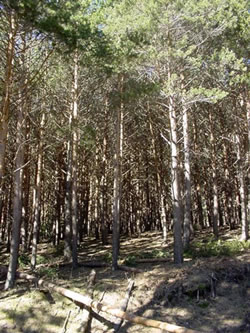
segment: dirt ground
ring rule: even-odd
[[[204,332],[250,332],[250,251],[248,250],[234,256],[186,259],[183,265],[179,266],[172,263],[172,244],[163,245],[160,233],[144,233],[141,238],[123,239],[121,243],[121,263],[132,264],[143,271],[139,273],[135,273],[123,271],[111,271],[110,267],[95,268],[97,274],[93,298],[118,308],[126,294],[126,289],[131,278],[136,282],[129,303],[127,311],[137,315],[178,325]],[[35,286],[19,279],[14,290],[3,291],[4,277],[0,277],[0,333],[51,333],[56,332],[65,333],[76,332],[81,322],[82,310],[70,300],[55,293],[49,293],[45,290],[41,291]],[[47,244],[40,244],[39,249],[39,259],[47,262],[38,265],[38,274],[44,274],[49,281],[82,294],[86,293],[88,277],[92,268],[80,267],[73,272],[69,266],[49,266],[48,264],[60,262],[62,252],[56,251]],[[111,255],[111,245],[105,246],[89,238],[84,241],[79,252],[79,261],[110,261]],[[111,332],[116,319],[101,313],[94,315],[91,326],[91,332],[97,333],[106,332]],[[119,332],[123,333],[148,332],[156,333],[160,330],[124,322]],[[165,254],[166,262],[144,263],[134,263],[134,259],[152,254]],[[0,256],[1,265],[7,261],[8,256],[2,249]],[[27,267],[23,265],[22,269],[29,272]]]

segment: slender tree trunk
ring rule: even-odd
[[[27,165],[29,161],[30,157],[30,150],[28,146],[25,152],[24,161],[25,168],[24,166],[23,182],[24,186],[23,191],[23,213],[21,229],[21,233],[22,251],[25,252],[28,250],[28,232],[30,216],[29,202],[30,200],[30,183],[31,179],[30,174],[30,169],[28,165]],[[25,134],[25,138],[26,142],[29,141],[30,137],[30,126],[29,119],[27,119],[26,123]]]
[[[41,187],[42,169],[43,147],[44,130],[45,122],[45,112],[46,111],[42,110],[42,113],[40,125],[40,131],[38,149],[37,169],[36,176],[36,182],[34,190],[34,211],[33,230],[32,245],[31,266],[32,269],[35,269],[36,265],[37,251],[38,238],[40,225],[41,205]]]
[[[24,136],[23,130],[25,119],[23,106],[22,105],[19,107],[18,114],[17,130],[16,145],[17,149],[15,161],[14,182],[13,214],[12,234],[11,243],[11,248],[9,264],[7,278],[5,284],[5,289],[12,288],[14,286],[16,270],[17,270],[19,250],[20,238],[20,233],[22,214],[22,188],[23,170],[22,168],[24,159],[24,155],[23,134]]]
[[[157,199],[157,203],[159,207],[161,224],[163,233],[163,242],[166,243],[167,241],[167,224],[166,209],[164,200],[164,196],[162,183],[161,174],[160,176],[159,158],[157,153],[156,142],[151,119],[149,114],[149,128],[151,136],[151,140],[152,150],[154,160],[156,171],[156,185]]]
[[[5,76],[3,80],[2,96],[0,108],[1,112],[0,127],[0,210],[2,210],[2,198],[3,194],[5,167],[5,155],[7,138],[8,128],[9,113],[10,103],[10,97],[12,92],[13,70],[14,51],[15,47],[17,27],[14,14],[11,10],[8,19],[9,31],[6,52]]]
[[[219,235],[218,225],[219,221],[219,213],[218,192],[217,176],[216,157],[216,150],[214,134],[214,128],[212,116],[211,111],[209,116],[210,124],[210,133],[211,155],[212,178],[212,189],[213,203],[212,216],[212,220],[213,232],[216,239],[218,239]]]
[[[239,133],[236,136],[237,154],[238,166],[237,170],[238,170],[239,190],[240,201],[241,221],[241,240],[247,240],[249,235],[248,234],[248,230],[247,211],[247,206],[246,202],[247,196],[246,198],[245,182],[245,178],[243,160],[242,154],[241,149],[242,151],[242,146]]]
[[[78,265],[78,254],[77,250],[78,234],[78,222],[77,189],[77,166],[78,162],[77,155],[78,133],[77,123],[78,113],[78,52],[76,49],[74,56],[74,68],[73,87],[72,91],[73,99],[73,110],[72,114],[73,118],[72,125],[73,123],[72,130],[72,266],[74,270]]]
[[[107,177],[106,173],[107,167],[107,133],[108,121],[107,117],[108,113],[108,98],[106,98],[105,113],[105,128],[104,128],[102,153],[103,151],[102,160],[101,181],[100,180],[101,190],[101,222],[102,244],[106,245],[108,241],[107,236],[107,211],[108,203],[107,205],[108,200],[107,191]]]
[[[71,206],[72,178],[72,154],[71,139],[70,137],[67,143],[67,165],[66,174],[65,195],[65,224],[64,245],[64,258],[69,261],[72,257],[72,247],[71,243],[72,235],[71,212]],[[70,115],[69,126],[71,131],[71,125],[72,119]]]
[[[114,181],[113,204],[113,223],[112,246],[112,269],[115,270],[118,268],[118,261],[120,245],[120,209],[121,201],[122,179],[122,164],[123,142],[123,117],[124,107],[122,98],[123,88],[123,77],[121,77],[120,82],[121,104],[117,111],[116,137],[116,144],[114,160]]]
[[[188,112],[186,108],[184,106],[183,111],[183,116],[182,120],[183,126],[183,130],[184,152],[184,191],[185,195],[184,210],[183,236],[183,244],[185,250],[189,247],[191,231],[191,181],[190,158],[190,148],[189,143],[188,120]]]
[[[177,117],[172,96],[170,96],[169,101],[169,114],[170,120],[171,142],[171,170],[172,182],[171,180],[172,188],[172,198],[173,210],[174,232],[174,261],[177,265],[183,262],[183,254],[182,231],[182,216],[180,198],[179,180],[178,169],[178,157],[177,134]]]
[[[240,133],[237,133],[236,138],[237,149],[238,171],[239,187],[240,185],[239,191],[240,197],[241,219],[241,240],[248,240],[249,236],[250,210],[250,168],[249,164],[250,160],[250,106],[249,97],[247,93],[242,97],[242,106],[245,106],[247,125],[247,129],[248,135],[246,139],[247,141],[246,149],[243,153],[244,146],[240,139]],[[244,156],[246,156],[246,167],[245,165]],[[238,124],[238,129],[240,128],[240,124]],[[248,194],[247,191],[247,185],[248,187]],[[245,179],[248,181],[245,183]]]

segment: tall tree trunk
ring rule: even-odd
[[[121,201],[122,179],[122,165],[123,143],[123,116],[124,108],[122,95],[123,91],[123,76],[121,76],[119,84],[120,84],[121,104],[117,111],[116,137],[116,144],[114,160],[114,179],[113,202],[113,223],[112,246],[112,269],[115,270],[118,268],[118,261],[120,245],[120,209]]]
[[[250,169],[249,165],[250,159],[250,106],[249,97],[247,91],[243,96],[242,101],[242,105],[246,114],[247,126],[247,130],[248,134],[246,138],[247,142],[245,150],[244,144],[241,140],[240,133],[237,133],[236,135],[237,153],[238,167],[239,191],[240,197],[241,219],[241,240],[248,240],[249,236],[249,230],[250,208]],[[247,187],[245,183],[246,178],[248,185],[248,194],[247,191]],[[244,158],[246,155],[246,167]],[[238,124],[238,129],[240,129],[240,124]],[[248,204],[246,203],[248,198]]]
[[[169,98],[169,114],[170,120],[171,142],[171,175],[172,181],[171,179],[172,195],[173,212],[174,230],[174,263],[179,264],[183,262],[183,254],[182,231],[182,217],[180,197],[179,181],[178,166],[178,157],[177,134],[177,117],[174,105],[173,97],[171,95]]]
[[[101,187],[101,201],[100,205],[101,207],[101,222],[102,244],[106,245],[108,241],[107,236],[108,238],[107,229],[107,211],[108,203],[107,205],[108,200],[107,191],[107,176],[106,172],[107,168],[107,141],[108,133],[107,135],[108,127],[108,118],[107,120],[108,112],[108,98],[106,98],[105,109],[105,126],[103,136],[102,153],[103,151],[102,158],[102,162],[101,179],[100,183]]]
[[[190,158],[190,149],[189,142],[188,119],[188,111],[184,105],[183,108],[182,121],[183,127],[183,131],[184,153],[184,191],[185,195],[184,210],[183,236],[183,244],[185,250],[189,247],[191,230],[191,181]]]
[[[74,270],[78,265],[77,240],[78,242],[78,220],[77,197],[77,166],[78,162],[77,155],[78,133],[77,123],[78,113],[78,52],[76,49],[74,56],[74,71],[72,93],[73,98],[72,123],[73,124],[72,129],[72,207],[71,205],[72,211],[72,266]]]
[[[19,251],[20,237],[20,233],[22,214],[22,185],[23,173],[24,149],[24,144],[23,131],[25,119],[23,105],[20,105],[18,112],[17,132],[16,141],[16,145],[17,149],[15,161],[14,182],[13,214],[12,234],[11,243],[11,248],[9,264],[7,278],[5,284],[5,289],[13,288],[15,280],[15,276],[17,268]]]
[[[5,75],[3,81],[1,106],[0,107],[1,114],[0,125],[0,210],[2,210],[1,205],[2,207],[2,201],[4,181],[5,165],[5,156],[7,137],[8,129],[9,111],[10,103],[10,99],[12,91],[13,71],[13,65],[15,44],[16,40],[17,26],[15,18],[13,11],[10,11],[8,17],[8,29],[9,27],[7,46],[6,50],[6,54]]]
[[[64,243],[64,258],[69,261],[72,257],[72,247],[71,243],[72,235],[71,212],[72,182],[72,155],[71,138],[69,138],[67,144],[67,163],[66,174],[65,195],[65,206],[64,204],[65,210],[65,222]],[[70,114],[69,125],[70,131],[71,129],[72,117]]]
[[[31,181],[30,170],[28,164],[30,157],[30,151],[29,147],[26,148],[24,159],[24,165],[27,165],[24,167],[23,182],[24,186],[23,191],[23,209],[21,231],[21,235],[22,251],[25,252],[28,250],[28,231],[30,215],[29,203],[30,199],[30,185]],[[25,136],[25,138],[26,142],[30,140],[30,123],[28,118],[26,121]]]
[[[218,239],[219,235],[218,225],[219,221],[219,211],[218,194],[217,173],[217,169],[216,156],[217,156],[216,152],[216,148],[214,134],[214,126],[213,122],[216,120],[212,119],[212,114],[211,111],[209,115],[210,125],[210,135],[211,153],[211,157],[212,177],[212,191],[213,203],[212,216],[212,220],[213,232],[216,239]]]
[[[44,130],[45,122],[45,110],[42,110],[42,113],[40,125],[40,133],[39,137],[37,165],[36,179],[34,191],[34,199],[33,206],[34,204],[33,226],[32,249],[31,261],[31,265],[32,269],[35,269],[36,265],[37,249],[39,230],[40,226],[41,204],[41,187],[42,169],[43,147]]]
[[[156,142],[155,135],[153,130],[152,121],[149,113],[149,128],[151,136],[151,140],[152,150],[154,161],[156,172],[156,185],[157,199],[157,203],[159,207],[161,224],[163,232],[163,242],[167,243],[167,224],[166,209],[164,200],[164,196],[162,182],[159,165],[160,165],[159,161],[159,157],[157,153]]]

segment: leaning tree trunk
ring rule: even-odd
[[[122,179],[122,164],[123,142],[123,116],[124,108],[123,101],[121,96],[121,104],[117,111],[116,137],[116,144],[114,160],[114,181],[113,204],[113,223],[112,246],[112,269],[117,271],[118,267],[118,260],[120,244],[120,207],[121,201]],[[123,90],[123,77],[121,77],[120,82],[120,92],[122,96]]]

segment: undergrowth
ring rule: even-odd
[[[228,241],[209,239],[206,241],[196,241],[192,242],[189,248],[189,249],[184,252],[184,257],[187,258],[207,257],[220,256],[233,256],[239,254],[244,251],[250,249],[250,241],[244,241],[234,240]]]
[[[130,254],[125,258],[124,264],[130,266],[135,265],[137,260],[140,259],[156,259],[167,258],[169,257],[169,253],[166,250],[162,249],[152,249],[154,250],[140,253],[137,253],[139,252]]]

